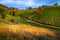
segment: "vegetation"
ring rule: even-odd
[[[32,7],[29,7],[24,10],[21,10],[17,8],[10,7],[10,8],[3,5],[2,4],[0,4],[0,23],[4,23],[4,24],[29,24],[29,25],[38,26],[40,27],[41,26],[30,22],[28,22],[23,19],[23,16],[25,19],[32,20],[32,21],[38,22],[38,23],[45,24],[45,25],[52,25],[52,26],[57,26],[57,27],[60,27],[60,6],[56,3],[53,6],[45,6],[45,5],[43,5],[44,6],[38,7],[38,8],[32,8]],[[57,38],[55,39],[55,38],[53,39],[53,37],[49,35],[42,35],[42,36],[32,35],[32,34],[28,33],[23,37],[26,40],[28,40],[29,37],[31,39],[30,37],[32,36],[32,37],[35,37],[33,38],[34,40],[44,40],[46,38],[46,40],[60,40],[59,36],[60,37],[60,32],[59,32],[60,30],[59,29],[54,29],[55,31],[58,31],[59,33],[56,33]],[[13,34],[13,36],[11,35],[11,37],[7,38],[6,35],[0,35],[0,40],[5,40],[6,39],[6,40],[19,40],[20,35],[19,37],[16,35]],[[18,37],[18,39],[15,37],[14,36],[17,36]],[[48,28],[48,27],[46,27],[44,26],[44,28]],[[49,28],[49,29],[53,29],[53,28]],[[36,39],[34,39],[34,38],[36,38]],[[14,28],[11,28],[14,29]],[[19,27],[21,27],[19,26]],[[43,26],[42,26],[43,27]],[[25,27],[24,28],[25,28]],[[15,29],[16,29],[16,28]],[[32,30],[33,30],[33,29]],[[20,32],[20,31],[19,31]],[[7,32],[6,32],[7,33]],[[26,35],[27,35],[27,36]],[[26,36],[26,37],[25,37]],[[43,37],[44,36],[44,37]],[[51,38],[51,39],[50,39]]]
[[[60,10],[60,6],[57,6],[55,7],[55,6],[47,6],[47,7],[42,7],[42,9],[38,9],[39,11],[38,11],[38,14],[35,15],[36,12],[32,13],[33,15],[29,14],[29,15],[27,14],[25,15],[27,17],[27,19],[29,19],[42,24],[41,23],[46,25],[47,24],[48,25],[58,26],[59,27],[60,26],[60,11],[59,11]],[[43,9],[43,10],[42,9]],[[27,16],[28,15],[28,16]],[[34,15],[34,16],[33,16]]]
[[[5,6],[1,4],[0,5],[0,20],[1,18],[0,22],[3,23],[11,24],[15,24],[20,23],[18,24],[22,23],[24,23],[31,24],[26,22],[27,21],[22,21],[25,20],[21,17],[23,17],[30,20],[40,23],[47,25],[59,26],[58,27],[60,26],[60,5],[59,7],[57,3],[56,3],[52,6],[44,6],[44,5],[40,7],[36,8],[29,7],[24,10],[21,10],[17,8],[10,7],[10,8]]]
[[[41,23],[47,25],[45,24],[49,25],[58,26],[59,28],[60,24],[60,5],[59,7],[57,3],[56,3],[52,6],[44,6],[44,5],[41,7],[35,8],[29,7],[25,9],[27,10],[20,10],[17,8],[10,7],[10,8],[7,7],[1,4],[0,5],[0,20],[1,18],[0,22],[3,23],[15,24],[19,23],[23,23],[26,22],[22,20],[25,20],[21,18],[23,17],[27,19],[32,20],[36,22]]]
[[[10,24],[12,25],[6,24],[0,24],[0,40],[56,40],[58,36],[55,36],[57,35],[55,34],[60,35],[58,34],[54,31],[50,30],[46,28],[40,28],[42,27],[38,28],[40,27],[36,27],[24,24],[15,24],[17,25]]]

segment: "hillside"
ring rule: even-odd
[[[19,24],[23,23],[28,24],[26,23],[31,24],[27,22],[21,17],[25,17],[23,18],[34,21],[38,23],[39,23],[47,25],[55,26],[60,27],[60,6],[44,6],[36,8],[28,8],[24,10],[21,10],[17,8],[10,7],[10,8],[5,6],[1,4],[0,5],[0,20],[1,18],[0,23],[14,24]]]
[[[58,40],[59,38],[59,34],[57,35],[58,32],[44,28],[32,26],[23,24],[18,24],[14,25],[10,24],[12,25],[4,24],[0,24],[0,40],[46,40],[44,39],[49,40]]]
[[[5,6],[1,4],[0,5],[0,23],[5,23],[10,24],[11,23],[15,23],[19,22],[20,20],[19,11],[21,11],[17,8],[10,7],[10,8]],[[16,22],[16,21],[17,21],[18,22]]]
[[[40,23],[47,25],[58,26],[59,28],[60,24],[60,6],[45,6],[47,7],[42,7],[35,10],[38,10],[39,13],[35,14],[36,12],[31,14],[30,12],[29,16],[27,13],[25,16],[27,19]],[[27,15],[28,15],[28,16],[27,17]]]
[[[31,7],[23,10],[21,9],[16,8],[12,7],[8,7],[1,4],[0,5],[0,40],[46,40],[44,39],[49,40],[60,40],[60,29],[52,28],[51,26],[51,28],[47,26],[43,26],[36,24],[37,23],[36,22],[42,24],[47,25],[55,26],[56,27],[60,27],[60,6],[44,6],[36,8],[31,8]],[[34,21],[35,23],[29,22],[28,23],[29,19],[30,21]],[[26,19],[28,20],[25,20]]]

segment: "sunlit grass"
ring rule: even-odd
[[[45,28],[37,27],[31,26],[31,25],[19,24],[14,25],[10,24],[11,25],[5,24],[6,25],[0,24],[0,34],[6,37],[7,37],[7,39],[11,36],[18,38],[22,39],[21,38],[23,39],[23,38],[27,36],[30,37],[29,35],[31,34],[32,36],[31,37],[34,35],[40,36],[45,35],[55,36],[56,33],[54,33],[56,32]],[[14,38],[10,39],[12,40]]]

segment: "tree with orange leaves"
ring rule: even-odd
[[[36,8],[34,11],[35,14],[38,14],[39,12],[38,8],[37,10]]]
[[[38,11],[40,10],[36,9],[32,12],[34,13],[28,18],[30,19],[34,16],[40,12]]]

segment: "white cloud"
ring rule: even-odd
[[[37,4],[37,3],[34,2],[34,0],[2,0],[4,1],[0,1],[0,3],[7,4],[13,4],[11,3],[19,5],[21,4],[22,5],[29,6],[33,6]]]
[[[35,0],[4,0],[0,1],[0,3],[4,4],[8,5],[6,4],[12,5],[12,7],[18,7],[18,9],[20,5],[23,5],[26,7],[36,7],[40,6],[40,4],[35,2]],[[41,5],[42,5],[42,4],[41,3]],[[10,5],[10,7],[11,7],[11,6]],[[22,7],[23,6],[21,6],[21,7]]]
[[[15,4],[20,4],[24,5],[28,7],[31,6],[38,5],[38,3],[35,3],[34,0],[27,0],[23,1],[19,0],[20,1],[15,1]]]
[[[12,3],[14,1],[12,0],[4,0],[0,1],[0,3]]]
[[[36,0],[0,0],[0,3],[5,4],[7,5],[8,3],[10,7],[10,5],[15,6],[24,5],[25,7],[29,7],[29,6],[33,7],[37,7],[40,6],[45,5],[54,3],[55,0],[50,1],[52,0],[39,0],[37,3]],[[60,4],[60,0],[58,0],[59,5]],[[40,1],[40,2],[39,3],[39,1]],[[52,3],[50,3],[50,2],[51,2]]]
[[[35,4],[34,0],[26,0],[28,1],[24,4],[27,6],[31,6],[35,5]]]

